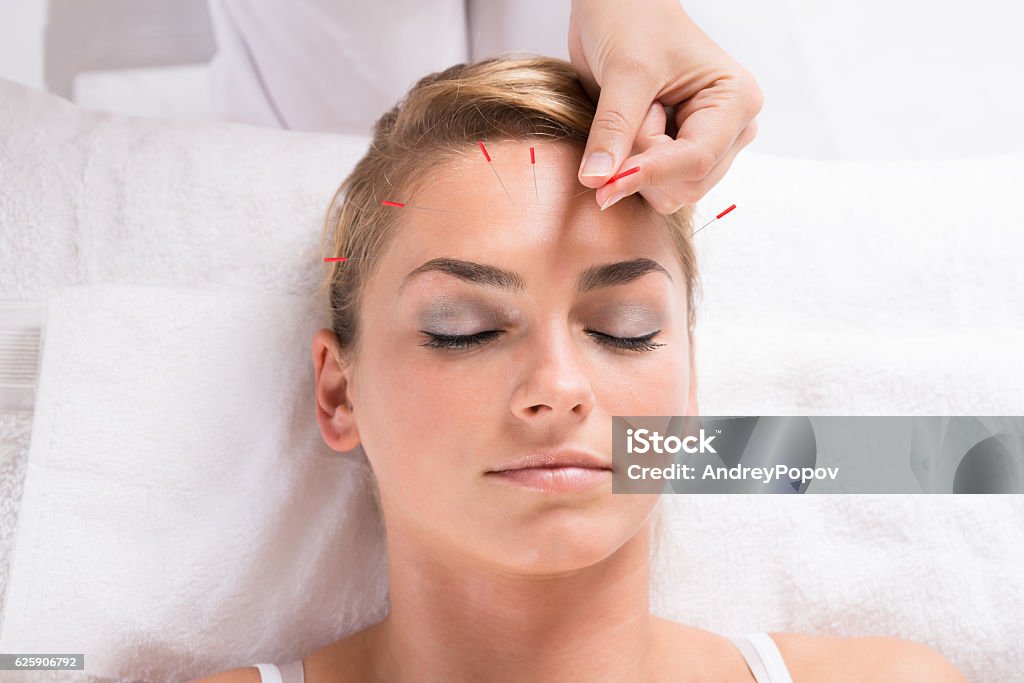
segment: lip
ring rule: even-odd
[[[611,462],[595,454],[581,450],[562,450],[558,451],[538,451],[509,460],[488,472],[496,473],[515,470],[542,468],[546,469],[568,467],[612,470]]]
[[[536,452],[510,460],[493,470],[486,472],[486,476],[520,487],[547,492],[568,492],[586,490],[600,485],[607,486],[612,471],[611,464],[597,455],[583,451],[565,450],[561,451]]]

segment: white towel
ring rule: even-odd
[[[1020,569],[1024,562],[1024,496],[910,495],[835,494],[814,496],[720,495],[670,495],[662,498],[665,531],[655,563],[652,609],[658,614],[722,633],[777,631],[840,636],[897,636],[925,643],[950,659],[973,682],[1018,681],[1024,666],[1024,628],[1019,617],[1024,609],[1024,584]]]
[[[81,109],[60,98],[0,79],[0,255],[0,300],[41,301],[55,287],[97,283],[127,283],[193,287],[247,287],[296,295],[316,290],[322,270],[319,233],[333,193],[369,145],[366,137],[286,132],[237,124],[162,120],[110,115]]]
[[[368,468],[360,450],[338,455],[324,445],[315,422],[310,341],[321,317],[304,298],[237,289],[198,290],[106,285],[59,290],[48,301],[43,370],[11,574],[0,636],[0,652],[84,652],[87,673],[172,682],[258,661],[287,661],[383,617],[385,586],[383,543]]]
[[[1024,205],[1011,200],[1024,173],[1024,152],[957,161],[884,163],[810,161],[741,154],[730,173],[700,202],[697,221],[701,226],[733,203],[738,207],[695,235],[704,296],[698,304],[697,353],[700,405],[703,414],[912,415],[1024,415],[1024,268]]]

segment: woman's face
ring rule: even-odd
[[[601,212],[576,180],[581,153],[565,144],[536,144],[536,194],[527,142],[488,143],[493,169],[478,149],[468,152],[464,162],[439,164],[415,197],[384,196],[380,198],[451,211],[399,208],[403,225],[367,286],[360,313],[361,350],[351,365],[339,368],[324,350],[334,335],[322,329],[313,343],[321,431],[328,444],[343,452],[361,443],[377,476],[389,536],[406,538],[460,560],[483,562],[510,572],[537,574],[579,569],[608,557],[646,523],[656,501],[656,495],[611,494],[611,473],[597,473],[588,486],[539,489],[494,472],[516,458],[539,451],[584,451],[611,465],[611,416],[697,414],[689,365],[686,282],[665,224],[637,198],[628,198]],[[645,337],[654,336],[629,348],[616,347],[616,339]]]

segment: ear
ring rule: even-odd
[[[340,452],[347,452],[359,445],[360,441],[353,410],[348,375],[349,369],[342,364],[337,337],[331,329],[322,328],[314,335],[311,348],[314,373],[316,418],[324,441],[333,449]]]

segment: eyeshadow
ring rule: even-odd
[[[471,300],[442,297],[433,300],[419,313],[419,323],[424,329],[439,330],[445,325],[471,326],[478,329],[482,327],[492,327],[498,325],[503,316],[501,311],[492,307]],[[459,330],[460,333],[468,330]]]
[[[595,321],[606,326],[614,325],[617,329],[608,332],[624,336],[628,336],[647,333],[661,327],[663,323],[663,317],[660,313],[659,308],[640,304],[626,302],[610,305],[600,308]]]

